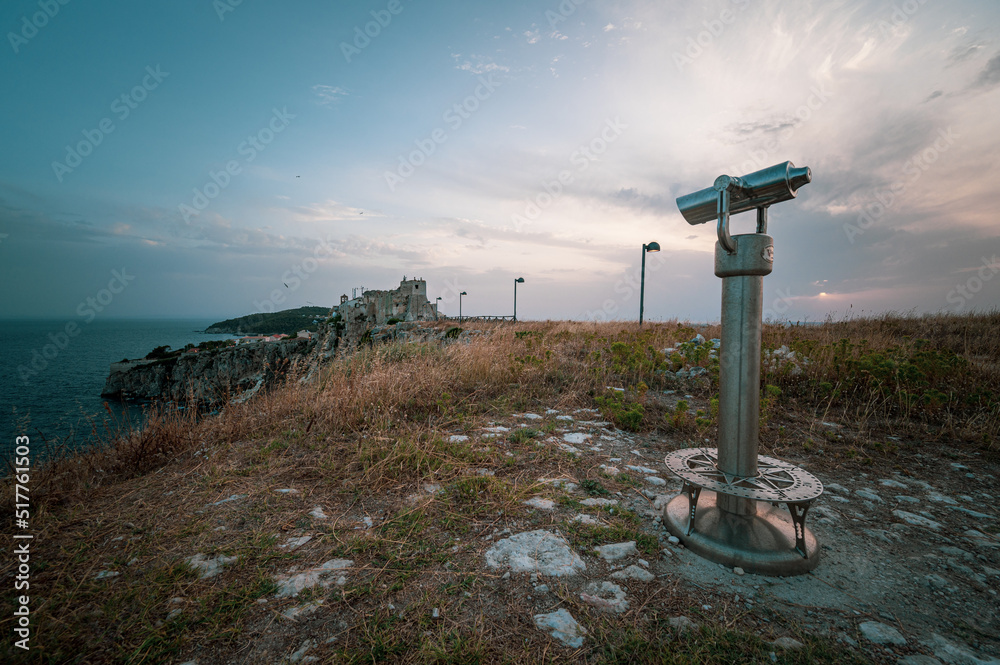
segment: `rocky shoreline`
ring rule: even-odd
[[[249,344],[196,353],[184,353],[169,358],[131,360],[112,364],[101,397],[109,399],[165,400],[179,402],[192,398],[200,403],[211,403],[244,398],[283,377],[293,368],[303,365],[317,345],[315,340],[293,338],[276,342]]]

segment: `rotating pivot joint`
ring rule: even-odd
[[[726,175],[722,175],[716,179],[713,188],[718,194],[717,213],[718,221],[717,232],[719,243],[728,254],[735,254],[736,249],[729,232],[729,225],[730,211],[734,197],[738,200],[749,196],[748,188],[740,178]]]

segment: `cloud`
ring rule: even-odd
[[[634,187],[620,189],[606,197],[606,200],[623,207],[644,212],[652,212],[658,214],[669,214],[676,213],[677,209],[674,201],[670,196],[652,195],[644,194]]]
[[[974,82],[972,87],[977,88],[992,87],[1000,83],[1000,52],[988,61],[986,65]]]
[[[983,45],[978,43],[965,44],[954,47],[948,55],[947,59],[950,66],[966,60],[977,54],[981,50],[983,49]]]
[[[456,69],[478,75],[495,72],[509,73],[510,67],[496,63],[492,58],[475,54],[471,54],[468,59],[456,65]],[[452,54],[452,58],[458,61],[463,57],[459,54]]]
[[[341,102],[343,97],[349,95],[348,91],[343,88],[330,86],[321,84],[318,84],[311,87],[318,100],[318,104],[322,106],[332,106],[337,105]]]

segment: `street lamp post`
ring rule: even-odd
[[[514,307],[513,322],[517,322],[516,315],[516,303],[517,283],[525,283],[523,277],[519,277],[514,280]]]
[[[459,294],[460,296],[460,313],[459,322],[461,325],[462,319],[462,296],[467,295],[467,292],[463,291]]]
[[[643,322],[644,300],[644,282],[645,272],[646,252],[656,252],[660,251],[660,245],[655,241],[648,244],[642,244],[642,262],[641,277],[640,298],[639,321],[640,327]]]

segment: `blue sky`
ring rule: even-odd
[[[423,277],[445,313],[457,313],[457,292],[465,290],[465,314],[509,314],[514,277],[526,278],[518,290],[518,315],[534,319],[637,319],[640,245],[655,239],[664,249],[647,263],[646,318],[718,319],[720,284],[713,274],[714,228],[685,224],[673,200],[707,186],[720,174],[738,175],[787,160],[813,169],[813,182],[770,213],[776,269],[765,281],[765,315],[796,320],[850,312],[985,310],[1000,305],[1000,240],[995,211],[1000,133],[1000,5],[990,1],[845,2],[572,0],[557,2],[295,2],[180,0],[155,7],[126,3],[37,0],[7,2],[1,11],[0,258],[3,316],[78,320],[80,304],[96,297],[103,317],[227,317],[306,304],[331,305],[354,287],[393,288],[403,276]],[[733,233],[752,231],[752,215],[734,217]]]

